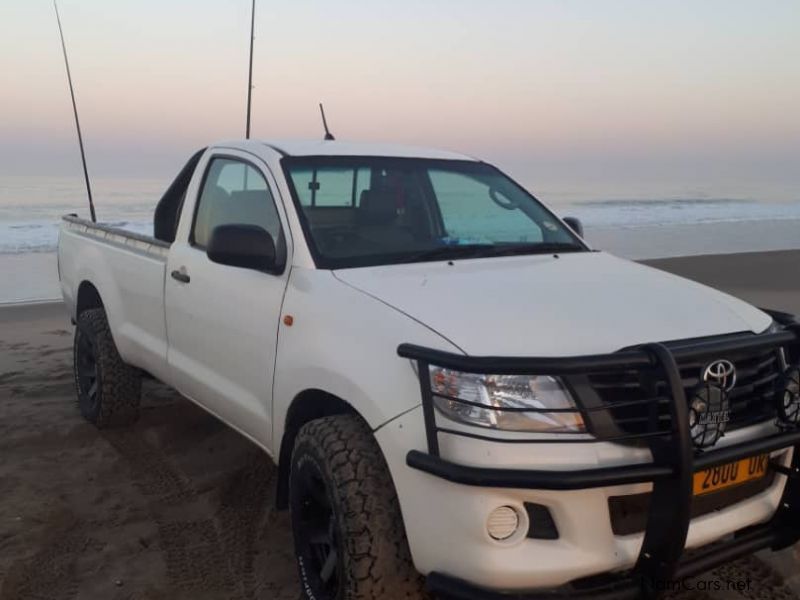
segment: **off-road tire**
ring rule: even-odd
[[[290,482],[290,506],[301,587],[306,598],[316,600],[334,600],[409,599],[426,598],[423,579],[415,569],[412,562],[396,492],[382,453],[370,429],[362,419],[354,415],[339,415],[317,419],[303,426],[297,436],[291,461]],[[307,541],[309,525],[303,521],[303,512],[308,503],[303,486],[308,473],[318,473],[323,483],[333,516],[331,529],[336,529],[338,557],[336,589],[326,589],[314,565],[313,551]]]
[[[141,394],[141,377],[139,371],[125,363],[121,358],[114,343],[104,308],[84,310],[77,319],[73,350],[73,367],[79,409],[85,419],[100,428],[130,425],[138,419]],[[95,367],[94,396],[90,395],[90,386],[87,386],[87,378],[81,374],[81,367],[85,373],[87,342],[90,347]]]

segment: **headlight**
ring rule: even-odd
[[[547,376],[488,375],[467,373],[430,366],[430,381],[436,407],[446,416],[456,421],[499,430],[556,433],[560,432],[581,433],[586,431],[583,419],[571,397],[558,378]]]

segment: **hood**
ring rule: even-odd
[[[433,262],[339,270],[334,275],[345,283],[391,306],[428,326],[470,355],[565,356],[613,352],[632,345],[717,335],[746,331],[761,332],[771,324],[771,317],[744,302],[700,284],[601,252],[584,252],[558,255],[540,255],[446,262]]]

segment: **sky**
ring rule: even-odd
[[[316,103],[323,100],[331,129],[339,139],[398,142],[453,149],[491,161],[535,189],[588,189],[602,197],[686,195],[800,200],[800,3],[795,0],[481,0],[295,0],[280,2],[257,0],[253,108],[253,138],[318,138],[323,135]],[[61,0],[59,4],[68,48],[91,174],[98,177],[169,178],[194,150],[216,140],[244,137],[250,0]],[[80,176],[80,161],[53,5],[46,0],[0,0],[0,175]]]

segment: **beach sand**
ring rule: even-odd
[[[61,304],[41,304],[0,308],[0,584],[0,600],[49,599],[138,599],[297,598],[299,594],[287,514],[274,511],[275,470],[265,455],[252,444],[164,386],[150,381],[144,385],[142,419],[130,430],[99,431],[79,417],[71,371],[72,328]]]
[[[785,311],[800,316],[800,249],[768,252],[727,254],[673,258],[643,261],[647,264],[697,281],[732,294],[760,307]]]
[[[72,328],[60,303],[4,306],[0,312],[0,600],[49,599],[128,599],[297,598],[299,594],[287,513],[274,510],[275,470],[266,456],[249,442],[166,387],[150,380],[144,383],[142,420],[129,430],[99,431],[82,420],[75,405],[71,366]],[[655,261],[656,266],[707,282],[761,305],[800,312],[800,251],[700,257]],[[800,598],[800,558],[798,547],[777,553],[764,553],[736,561],[700,578],[754,580],[749,593],[693,591],[674,598]]]
[[[0,254],[0,273],[2,277],[0,284],[0,307],[4,303],[15,303],[33,300],[52,299],[57,299],[61,297],[58,274],[57,254],[48,252],[37,253],[15,254],[8,255]]]

